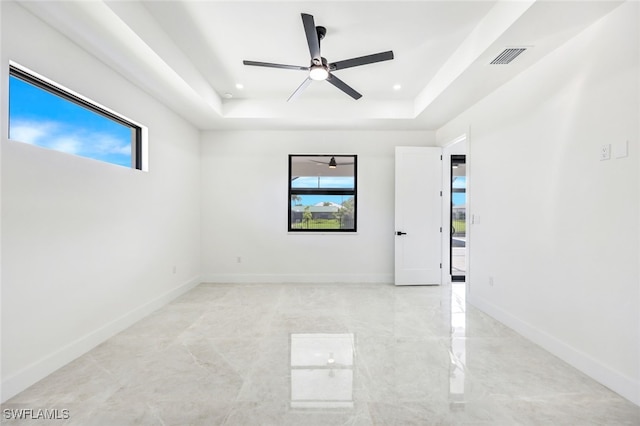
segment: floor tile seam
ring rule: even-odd
[[[554,393],[547,393],[536,395],[512,395],[502,398],[503,397],[493,398],[501,394],[493,394],[491,398],[486,398],[472,399],[471,402],[481,401],[482,402],[503,402],[508,401],[516,403],[527,403],[538,404],[583,406],[585,404],[598,404],[600,403],[609,404],[613,402],[626,401],[619,396],[603,397],[587,392],[558,392]]]
[[[66,400],[67,394],[59,394],[57,393],[48,400],[45,399],[45,402],[37,401],[30,401],[26,404],[47,404],[53,407],[59,407],[63,406],[69,402]],[[100,398],[94,398],[89,401],[92,403],[101,403],[107,400],[121,388],[125,385],[116,378],[112,383],[114,385],[118,387],[114,389],[105,396]],[[51,381],[50,379],[51,375],[44,378],[35,384],[41,383],[41,386],[47,386],[47,381]],[[114,377],[110,377],[110,379],[114,379]],[[27,391],[31,388],[29,388],[24,391]],[[10,400],[6,402],[10,402]]]
[[[489,392],[481,395],[465,395],[464,403],[475,404],[516,403],[520,402],[529,403],[568,405],[581,405],[586,402],[594,403],[599,402],[608,403],[613,402],[619,398],[600,398],[588,392],[550,392],[527,394],[520,394],[493,392]]]
[[[257,359],[255,359],[250,362],[250,366],[246,368],[247,372],[244,375],[242,369],[235,367],[234,365],[225,354],[220,351],[217,347],[213,346],[213,350],[220,356],[231,370],[235,372],[242,381],[243,385],[249,376],[249,372],[254,370]],[[240,390],[239,388],[238,393],[239,395]],[[242,388],[242,386],[239,387]]]
[[[256,358],[251,364],[251,366],[247,368],[247,371],[245,375],[241,375],[242,383],[235,398],[237,399],[241,392],[242,388],[244,388],[245,384],[251,385],[253,383],[253,379],[257,376],[263,376],[259,372],[259,364],[261,360],[260,358]],[[288,375],[284,377],[290,379],[290,369]]]
[[[52,396],[50,400],[46,398],[43,400],[39,398],[35,399],[23,396],[21,391],[21,393],[2,403],[2,409],[8,409],[18,406],[26,408],[37,408],[54,407],[58,407],[65,401],[58,395]]]
[[[234,410],[233,404],[228,404],[230,405],[228,410],[227,411],[220,424],[222,426],[227,425],[230,417]]]
[[[158,407],[154,405],[151,405],[150,402],[146,402],[146,406],[150,411],[152,416],[156,418],[160,423],[158,424],[161,426],[166,426],[166,422],[163,419],[160,413],[160,411]]]
[[[482,366],[470,365],[468,362],[463,364],[466,380],[472,383],[481,383],[486,380],[487,375],[494,373],[495,368]],[[591,389],[569,391],[565,392],[554,392],[558,395],[564,394],[581,395],[605,395],[610,392],[614,395],[618,395],[606,388],[603,390],[589,390]],[[523,371],[517,371],[517,376],[519,378],[511,383],[517,383],[526,379],[522,377]],[[550,373],[546,373],[542,376],[537,376],[543,380],[544,380],[550,377],[555,380],[555,376]],[[524,372],[531,374],[536,374],[526,369]],[[584,386],[583,384],[571,385],[574,386]],[[524,365],[518,368],[528,368]],[[552,379],[552,383],[559,383]],[[504,373],[504,370],[500,370],[501,373]]]
[[[90,350],[86,355],[89,360],[98,368],[102,371],[106,373],[110,379],[112,379],[114,383],[122,386],[126,384],[122,380],[121,376],[111,371],[102,364],[102,362],[98,361]]]
[[[201,360],[198,356],[194,354],[185,342],[179,342],[180,347],[186,352],[193,362],[193,364],[202,370],[208,373],[215,373],[216,371],[208,366],[206,361]],[[236,370],[231,367],[231,366],[225,358],[225,362],[232,370]],[[216,351],[214,347],[214,351]],[[223,355],[218,354],[221,356]]]
[[[325,289],[342,289],[346,290],[353,289],[384,289],[389,287],[378,284],[370,285],[367,283],[345,283],[323,282],[312,283],[298,282],[282,283],[284,282],[263,282],[265,283],[256,282],[254,283],[202,283],[198,286],[213,288],[238,289],[254,289],[279,288],[287,290],[290,289],[310,289],[314,288]]]
[[[542,348],[519,336],[508,336],[486,335],[469,335],[467,332],[465,336],[453,336],[456,338],[463,338],[470,342],[480,341],[493,342],[517,341],[516,343],[506,347],[522,346],[524,344],[528,346],[528,350],[532,346]],[[525,343],[523,339],[527,341]]]

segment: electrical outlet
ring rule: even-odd
[[[242,263],[242,257],[238,256],[236,258],[236,263]]]
[[[490,276],[489,279],[489,286],[493,287],[494,285],[494,280],[493,276]]]
[[[174,265],[172,269],[172,273],[175,274],[177,273],[177,267]]]
[[[600,150],[600,161],[609,160],[611,157],[611,145],[609,144],[602,144]]]

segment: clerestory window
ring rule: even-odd
[[[143,169],[142,136],[142,127],[107,109],[23,67],[12,64],[10,68],[9,85],[9,139],[41,147],[136,169]]]

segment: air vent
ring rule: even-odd
[[[514,60],[514,59],[527,49],[525,48],[507,48],[502,52],[493,60],[489,64],[508,64]]]

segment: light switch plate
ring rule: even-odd
[[[615,158],[623,158],[628,156],[628,141],[626,140],[622,142],[620,142],[615,144],[613,148]]]

